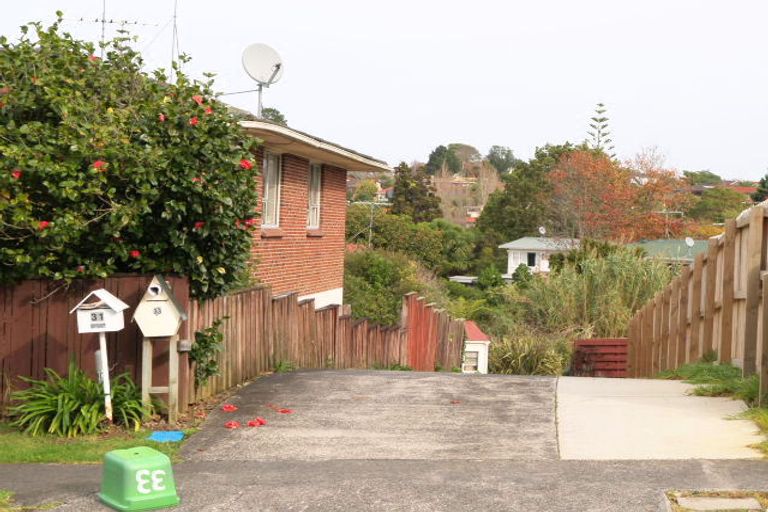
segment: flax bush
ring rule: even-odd
[[[545,278],[540,277],[531,281],[521,293],[526,297],[527,318],[530,323],[538,328],[553,332],[565,329],[591,329],[596,337],[626,336],[627,327],[635,311],[667,285],[675,272],[660,261],[644,258],[632,250],[621,249],[602,257],[596,255],[582,259],[578,265],[567,264],[560,270]]]
[[[547,333],[523,324],[519,324],[500,339],[494,340],[490,347],[489,362],[490,373],[522,375],[562,375],[568,370],[570,362],[572,342],[576,333],[567,331],[555,333]]]

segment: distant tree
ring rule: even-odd
[[[352,197],[353,201],[365,201],[365,202],[374,200],[378,191],[378,188],[375,181],[372,179],[366,179],[361,181],[360,181]]]
[[[486,157],[488,161],[497,171],[500,174],[506,173],[517,161],[511,149],[505,146],[493,145],[490,149]]]
[[[262,118],[273,122],[283,126],[287,126],[287,121],[283,114],[277,109],[269,107],[262,108]]]
[[[452,143],[447,146],[447,149],[455,155],[460,162],[473,163],[480,163],[482,160],[482,156],[478,150],[473,146],[462,143]]]
[[[722,178],[713,172],[706,170],[701,171],[683,171],[683,175],[691,186],[704,185],[717,185],[722,182]]]
[[[395,178],[391,213],[396,214],[404,214],[412,218],[414,222],[428,222],[437,218],[441,217],[440,200],[436,195],[429,176],[423,169],[414,170],[403,162],[395,170]]]
[[[768,173],[759,180],[756,191],[751,196],[752,200],[756,202],[761,202],[768,199]]]
[[[514,271],[512,275],[512,280],[520,287],[525,287],[534,277],[528,265],[521,263]]]
[[[461,171],[462,167],[461,162],[454,152],[444,145],[440,145],[431,152],[427,163],[424,167],[425,171],[428,175],[434,175],[441,171],[448,171],[452,173],[457,173]]]
[[[557,231],[578,238],[612,239],[616,240],[632,238],[634,227],[633,212],[628,207],[633,201],[636,188],[631,184],[631,174],[605,155],[587,151],[576,151],[564,156],[550,173],[548,177],[552,186],[551,206]]]
[[[727,219],[737,216],[740,212],[748,206],[744,195],[734,190],[726,188],[716,187],[716,188],[705,190],[700,198],[688,212],[689,216],[700,221],[707,221],[717,223],[723,222]]]
[[[591,123],[589,124],[590,130],[587,132],[590,137],[590,145],[592,149],[602,151],[611,158],[615,158],[614,147],[610,138],[609,123],[608,125],[609,118],[605,115],[607,111],[604,104],[598,103],[595,109],[594,116],[590,118]]]

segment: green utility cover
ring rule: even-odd
[[[98,497],[108,506],[121,511],[139,511],[176,506],[181,501],[177,494],[170,460],[165,454],[148,447],[138,447],[129,449],[115,450],[105,453],[101,489]]]

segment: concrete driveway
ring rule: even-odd
[[[275,375],[259,380],[232,397],[229,402],[240,407],[235,413],[214,412],[208,420],[207,427],[185,445],[183,455],[190,460],[379,460],[383,459],[414,460],[479,459],[548,460],[557,459],[557,440],[555,416],[555,378],[534,377],[462,375],[442,373],[372,371],[306,371]],[[243,424],[257,416],[264,417],[269,424],[261,428],[243,428],[231,431],[222,427],[227,420],[236,420]],[[291,408],[293,414],[280,414],[273,408]]]

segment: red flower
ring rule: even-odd
[[[160,114],[159,114],[158,118],[160,122],[165,122],[166,118],[167,119],[165,115],[162,113]]]
[[[131,255],[129,256],[135,259],[139,259],[141,256],[141,252],[138,250],[131,250],[129,254]]]
[[[22,171],[18,169],[14,169],[11,174],[13,178],[17,180],[21,178],[23,173],[22,172]]]
[[[292,409],[282,408],[284,409],[280,409],[276,412],[278,412],[282,414],[292,414],[294,411]]]
[[[52,222],[48,221],[43,220],[45,221],[40,221],[38,224],[38,230],[42,231],[50,227],[51,223]]]
[[[192,182],[196,183],[200,183],[202,182],[202,178],[198,177],[193,177],[192,180]]]
[[[85,267],[83,265],[79,265],[76,270],[77,270],[78,273],[83,273],[85,271]]]
[[[192,96],[192,98],[198,105],[202,105],[203,103],[203,97],[200,95],[196,95]]]
[[[102,170],[103,167],[107,165],[107,161],[97,160],[92,165],[94,169],[98,170]]]
[[[238,407],[232,404],[224,404],[221,408],[222,411],[227,412],[234,412],[238,410]]]
[[[241,159],[240,163],[240,167],[245,170],[250,170],[253,168],[253,164],[250,160],[246,159]]]
[[[196,126],[199,124],[199,120],[197,116],[193,116],[189,121],[189,124],[192,126]]]
[[[244,221],[245,225],[249,226],[253,226],[256,224],[257,220],[254,218],[249,218]]]
[[[235,429],[240,428],[241,425],[240,422],[236,421],[229,421],[225,423],[224,426],[229,429]]]
[[[94,55],[90,55],[88,58],[89,61],[92,62],[96,62],[100,60],[101,60],[100,57]]]
[[[211,106],[208,106],[205,110],[205,114],[209,114],[209,115],[213,113],[213,110]]]
[[[203,221],[197,221],[196,223],[195,221],[194,228],[195,230],[199,230],[203,228],[204,227],[206,223]]]

